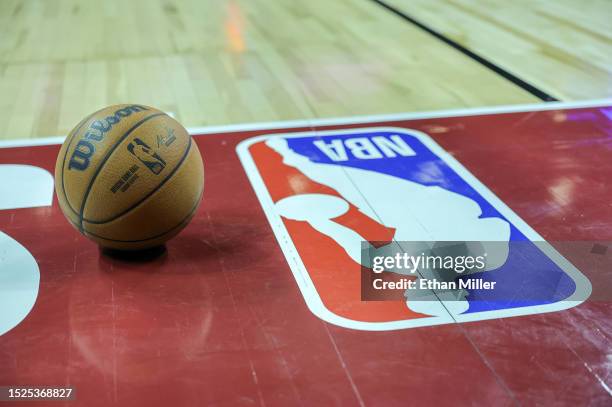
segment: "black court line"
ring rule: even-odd
[[[498,65],[486,59],[440,33],[422,23],[398,9],[388,4],[381,0],[369,0],[375,3],[423,30],[433,36],[489,69],[542,100],[547,102],[558,101],[559,100],[533,85],[525,81],[504,69]]]

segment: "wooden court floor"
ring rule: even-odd
[[[31,138],[65,135],[83,116],[105,105],[130,102],[151,105],[173,113],[186,127],[201,126],[519,104],[553,100],[585,100],[612,96],[612,3],[606,0],[505,1],[499,0],[311,0],[302,2],[291,0],[185,0],[153,1],[3,0],[0,4],[0,139]]]

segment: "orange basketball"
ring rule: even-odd
[[[55,168],[55,187],[60,207],[71,224],[87,237],[106,247],[124,250],[136,250],[158,246],[179,233],[189,222],[198,208],[203,190],[204,173],[202,160],[198,148],[182,125],[161,111],[147,106],[126,104],[109,106],[92,114],[81,121],[70,133],[62,145]]]

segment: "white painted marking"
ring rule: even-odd
[[[35,303],[38,294],[40,275],[38,264],[29,251],[17,241],[5,233],[0,232],[0,335],[4,334],[19,324],[29,314]],[[0,210],[47,206],[51,205],[53,196],[54,180],[50,173],[42,168],[26,165],[0,165]]]
[[[53,177],[49,172],[42,168],[28,165],[18,165],[4,164],[0,166],[0,210],[32,207],[51,206],[53,195],[54,181]]]
[[[579,101],[561,102],[553,102],[485,107],[418,112],[400,113],[346,117],[292,120],[269,122],[260,122],[236,124],[193,127],[188,128],[189,133],[193,135],[201,135],[245,131],[284,129],[295,127],[324,126],[350,124],[363,124],[407,120],[482,115],[499,114],[508,113],[545,111],[576,108],[601,107],[612,105],[612,98]],[[42,137],[31,139],[0,140],[0,148],[62,144],[65,138],[64,136]]]
[[[0,232],[0,335],[6,333],[20,323],[28,314],[34,305],[38,294],[40,273],[37,262],[26,248],[4,233]]]

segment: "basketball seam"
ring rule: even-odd
[[[106,163],[110,157],[123,141],[136,129],[146,122],[156,117],[162,116],[166,116],[166,114],[162,112],[152,114],[142,119],[131,127],[126,133],[122,135],[120,139],[112,146],[101,161],[94,174],[90,180],[85,192],[79,213],[79,224],[78,229],[82,232],[84,231],[83,226],[83,217],[85,205],[90,193],[94,183],[97,177]]]
[[[69,137],[70,137],[62,162],[61,173],[61,184],[63,196],[66,203],[68,207],[74,214],[78,216],[80,214],[72,206],[67,196],[65,188],[64,176],[66,160],[68,153],[68,151],[75,137],[81,129],[93,116],[107,108],[105,107],[91,114],[84,119],[82,121],[72,133]]]
[[[192,140],[190,135],[189,137],[189,143],[184,153],[180,160],[172,171],[152,190],[149,193],[134,204],[121,212],[108,219],[97,221],[89,220],[83,217],[82,222],[86,222],[90,224],[103,224],[111,222],[125,215],[136,208],[149,198],[156,192],[160,190],[165,183],[175,174],[184,163],[188,155],[191,150]]]
[[[195,202],[195,204],[186,217],[185,217],[179,222],[175,225],[160,234],[145,239],[133,240],[124,240],[112,239],[97,235],[85,229],[83,233],[94,237],[113,242],[126,243],[135,243],[144,242],[156,239],[161,237],[173,231],[184,223],[193,216],[198,208],[203,195],[203,187],[198,198]]]

